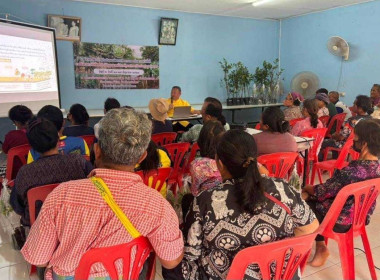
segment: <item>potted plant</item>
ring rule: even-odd
[[[284,69],[280,68],[279,65],[279,59],[275,59],[273,63],[273,64],[264,60],[262,68],[258,67],[256,69],[254,74],[253,75],[253,79],[255,83],[261,91],[261,95],[266,95],[265,90],[263,93],[263,89],[267,89],[268,96],[261,96],[264,97],[269,98],[269,102],[273,102],[273,93],[275,92],[276,86],[278,86],[279,81]]]
[[[253,80],[253,75],[251,74],[246,66],[244,66],[242,62],[238,62],[236,65],[237,73],[238,73],[239,85],[240,90],[243,103],[247,105],[250,103],[249,89],[250,85]]]
[[[231,91],[230,87],[231,83],[230,78],[230,71],[233,67],[234,66],[232,63],[228,63],[226,59],[224,57],[223,60],[219,62],[220,65],[224,73],[223,79],[221,81],[221,86],[224,87],[225,87],[227,95],[227,101],[226,99],[227,105],[228,106],[232,106],[233,104],[233,94]]]

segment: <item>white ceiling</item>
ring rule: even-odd
[[[181,11],[185,12],[241,17],[260,19],[281,19],[324,10],[343,6],[369,2],[375,0],[272,0],[257,7],[251,5],[255,0],[73,0],[76,1],[132,6],[157,9]]]

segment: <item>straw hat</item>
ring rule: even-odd
[[[167,113],[169,109],[169,106],[166,100],[167,99],[161,98],[159,99],[151,99],[149,103],[149,110],[153,118],[156,120],[164,122],[168,117],[168,115]]]

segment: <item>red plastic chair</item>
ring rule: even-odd
[[[364,247],[367,260],[372,279],[377,279],[370,246],[365,227],[366,217],[368,212],[378,196],[380,189],[380,179],[373,179],[371,180],[363,181],[346,186],[340,190],[318,230],[319,234],[323,235],[326,239],[326,244],[329,237],[338,243],[340,254],[341,264],[343,275],[343,279],[355,279],[354,246],[353,241],[356,236],[361,236]],[[351,227],[347,233],[336,233],[333,229],[344,205],[350,196],[354,196],[354,205],[353,222]]]
[[[307,169],[303,171],[306,172],[307,177],[306,178],[306,184],[309,184],[309,180],[310,164],[311,162],[313,165],[313,169],[318,160],[318,154],[327,131],[327,128],[315,128],[317,129],[313,129],[305,131],[301,134],[301,137],[313,138],[314,140],[308,154],[308,160]]]
[[[96,138],[95,137],[94,135],[84,135],[79,137],[82,138],[86,143],[89,149],[91,149],[94,143]]]
[[[8,153],[7,160],[6,174],[5,177],[8,181],[15,179],[18,172],[21,167],[27,163],[27,158],[29,151],[31,148],[29,144],[25,144],[25,145],[18,146],[10,149]]]
[[[324,170],[329,171],[331,177],[336,169],[341,169],[345,167],[349,164],[346,160],[351,148],[353,144],[353,139],[348,139],[350,140],[347,140],[340,153],[337,159],[335,160],[328,160],[320,162],[316,162],[313,166],[311,182],[312,185],[314,185],[315,175],[316,171],[318,173],[318,177],[320,181],[321,184],[322,182],[322,172],[320,171]]]
[[[170,168],[160,168],[157,170],[151,170],[144,175],[143,171],[140,171],[136,172],[143,180],[144,184],[145,184],[150,187],[157,190],[159,192],[160,192],[162,188],[167,181],[169,177],[172,170],[172,168],[168,167]]]
[[[298,119],[293,119],[289,121],[290,126],[292,127],[298,122],[304,120],[304,118],[296,118]]]
[[[257,125],[256,123],[255,129],[257,130],[261,130],[261,125],[259,122]]]
[[[190,143],[173,143],[164,146],[162,147],[166,148],[169,153],[173,163],[173,169],[169,178],[168,183],[170,185],[176,184],[180,187],[182,187],[182,179],[181,181],[184,165],[184,164],[183,160],[185,155],[188,151],[190,146]],[[174,188],[173,193],[176,194],[176,188]]]
[[[244,279],[245,271],[250,264],[258,264],[262,275],[262,279],[279,279],[288,280],[292,279],[299,266],[302,272],[309,256],[316,234],[310,234],[302,236],[286,239],[278,241],[250,247],[242,250],[236,254],[232,263],[228,274],[226,278],[228,280],[237,280]],[[273,264],[276,263],[276,268],[274,273],[273,269]]]
[[[175,140],[177,136],[177,133],[175,132],[167,132],[163,133],[153,134],[151,137],[152,141],[156,143],[159,146],[161,146],[173,143]]]
[[[335,123],[336,123],[335,128],[335,133],[339,133],[341,129],[345,119],[346,115],[346,113],[341,113],[339,114],[335,114],[337,115],[333,116],[327,128],[328,129],[327,132],[326,137],[330,138],[331,136],[331,131],[333,128]]]
[[[330,147],[326,147],[323,152],[323,160],[326,161],[327,159],[328,154],[330,151],[334,151],[338,152],[338,154],[341,152],[342,148]],[[352,131],[348,138],[346,139],[349,140],[354,138],[354,129],[352,129]]]
[[[153,249],[151,245],[146,237],[141,236],[128,243],[109,247],[91,249],[83,255],[75,272],[75,279],[82,280],[88,280],[92,265],[96,263],[101,263],[107,271],[111,280],[115,280],[119,279],[119,273],[116,267],[115,262],[120,259],[123,259],[122,275],[123,275],[122,279],[138,279],[141,271],[145,262],[148,258]],[[152,273],[150,272],[155,268],[150,265],[147,275],[147,279],[150,279]],[[134,258],[130,257],[134,255]]]
[[[186,162],[183,174],[189,174],[190,172],[190,165],[195,158],[199,150],[199,146],[197,142],[195,142],[192,146],[188,157]]]
[[[36,187],[31,189],[27,192],[27,197],[29,206],[30,222],[32,226],[37,217],[36,212],[36,202],[39,201],[44,202],[49,194],[60,184],[58,182],[57,184],[53,184]]]
[[[298,152],[286,152],[284,153],[276,153],[264,155],[260,156],[257,158],[258,162],[265,166],[268,169],[270,178],[271,177],[281,178],[283,179],[287,178],[290,170],[293,167],[296,160],[298,156]]]
[[[319,117],[319,119],[322,123],[325,128],[329,127],[328,126],[329,121],[330,117],[331,116],[321,116],[323,117]]]

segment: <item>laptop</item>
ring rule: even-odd
[[[184,118],[192,116],[191,111],[191,106],[182,106],[178,107],[174,107],[174,113],[172,118]]]

